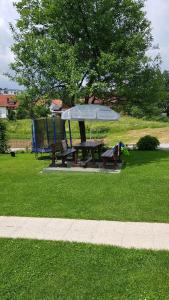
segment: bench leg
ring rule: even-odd
[[[62,157],[62,166],[65,167],[67,165],[65,164],[66,158],[65,157]]]
[[[73,161],[76,165],[77,163],[77,153],[75,151],[73,154]]]

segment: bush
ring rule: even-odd
[[[144,115],[144,112],[140,107],[136,106],[132,106],[130,109],[129,114],[133,117],[137,118],[141,118],[144,117],[145,113]]]
[[[7,140],[6,129],[6,125],[4,121],[0,120],[0,153],[5,153],[7,150],[8,149],[7,144]]]
[[[15,111],[14,111],[10,109],[8,111],[8,120],[12,121],[16,120],[16,115]]]
[[[137,144],[138,149],[141,150],[156,150],[157,148],[160,144],[159,140],[155,137],[148,135],[145,136],[139,139],[138,143]]]
[[[29,117],[29,115],[27,111],[24,107],[23,108],[21,104],[17,110],[16,115],[17,120],[18,119],[25,119]]]

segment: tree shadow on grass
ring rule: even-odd
[[[123,169],[127,167],[129,168],[130,167],[139,166],[151,163],[163,161],[161,160],[168,160],[168,165],[169,163],[169,151],[160,150],[152,151],[144,151],[135,150],[128,152],[131,154],[128,156],[123,157],[124,164],[122,165],[124,166]]]

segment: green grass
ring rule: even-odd
[[[9,121],[7,122],[8,136],[9,139],[31,139],[32,133],[31,124],[32,124],[30,119],[24,119],[26,120]]]
[[[17,154],[15,159],[8,155],[0,155],[0,215],[36,216],[51,217],[57,217],[89,219],[98,219],[132,221],[169,222],[169,190],[168,186],[169,170],[169,152],[164,151],[146,152],[132,151],[130,156],[125,158],[127,164],[120,174],[72,173],[57,172],[52,174],[39,172],[46,166],[49,165],[49,161],[35,160],[34,154]]]
[[[157,252],[153,251],[135,250],[122,249],[106,246],[99,246],[71,243],[40,241],[0,239],[0,263],[1,267],[0,278],[0,299],[4,300],[23,299],[78,299],[133,300],[165,300],[169,299],[169,271],[169,252],[161,251]]]
[[[86,126],[87,138],[104,138],[108,144],[112,144],[122,140],[126,143],[130,143],[138,141],[137,135],[135,139],[133,138],[132,131],[136,132],[135,135],[138,131],[138,136],[143,135],[145,130],[150,130],[150,134],[156,135],[159,139],[161,138],[163,143],[163,134],[157,129],[165,129],[169,131],[169,122],[159,121],[151,121],[123,116],[119,121],[115,122],[86,122]],[[8,133],[9,139],[31,139],[31,120],[18,120],[16,121],[10,121],[6,124],[8,124]],[[79,139],[79,133],[78,122],[71,122],[72,131],[73,139]],[[169,143],[169,138],[168,141]]]

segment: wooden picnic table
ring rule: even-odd
[[[85,141],[83,142],[82,142],[78,144],[74,145],[75,150],[76,148],[76,154],[78,159],[78,151],[81,150],[82,150],[82,154],[83,160],[85,160],[86,154],[90,151],[92,156],[92,160],[95,161],[95,159],[94,155],[97,150],[99,157],[100,159],[101,153],[101,149],[103,145],[103,142],[101,141]]]

